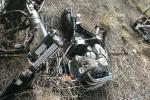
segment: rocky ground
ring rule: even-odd
[[[82,26],[93,32],[96,25],[102,25],[107,31],[107,35],[106,44],[109,52],[111,65],[109,68],[111,72],[113,77],[112,81],[109,82],[105,85],[97,90],[88,92],[78,91],[76,89],[72,89],[66,90],[69,88],[61,89],[61,92],[55,91],[51,91],[51,88],[43,86],[44,83],[40,83],[43,81],[47,81],[48,77],[41,74],[33,82],[33,90],[22,93],[17,96],[15,100],[62,100],[60,99],[67,100],[125,100],[149,100],[150,98],[150,44],[143,42],[142,38],[133,31],[131,27],[136,19],[136,18],[140,16],[143,11],[150,5],[150,0],[47,0],[43,9],[43,15],[47,16],[50,20],[52,28],[60,28],[61,30],[61,25],[59,24],[61,12],[66,8],[71,7],[76,11],[74,12],[81,14]],[[16,76],[20,70],[27,66],[27,61],[23,58],[16,58],[6,59],[2,58],[4,59],[0,59],[1,64],[0,65],[0,87],[5,86],[9,79]],[[3,41],[3,37],[0,37],[0,41]],[[4,34],[2,31],[0,34]],[[57,20],[56,22],[55,17]]]

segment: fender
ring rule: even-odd
[[[73,17],[71,15],[71,11],[72,10],[68,9],[64,11],[61,16],[61,20],[63,28],[64,33],[64,37],[67,38],[68,38],[69,42],[70,41],[73,35],[74,30],[74,26]]]

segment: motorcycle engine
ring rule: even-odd
[[[97,44],[96,43],[93,47],[89,46],[85,49],[87,49],[87,51],[84,56],[77,55],[72,58],[69,62],[69,64],[68,64],[71,75],[74,79],[80,80],[85,85],[99,85],[97,84],[102,83],[99,79],[109,76],[109,72],[107,68],[108,64],[107,59],[107,54],[106,52],[101,45]]]

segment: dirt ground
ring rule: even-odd
[[[94,31],[94,27],[97,25],[102,25],[107,31],[107,36],[106,43],[110,57],[110,62],[111,64],[109,68],[112,74],[113,78],[112,80],[102,87],[94,91],[85,92],[79,91],[75,87],[71,89],[69,87],[61,89],[57,91],[51,91],[52,88],[46,85],[49,81],[49,77],[47,75],[40,73],[38,77],[33,81],[33,90],[30,90],[24,93],[20,93],[19,96],[16,96],[15,100],[150,100],[150,44],[143,42],[142,38],[133,31],[131,27],[136,19],[136,18],[140,16],[142,11],[144,11],[150,4],[150,0],[47,0],[43,9],[42,14],[50,18],[51,26],[52,28],[61,29],[60,20],[60,16],[62,12],[65,8],[73,7],[76,13],[82,14],[81,15],[82,26],[91,31]],[[27,61],[23,58],[16,58],[6,59],[2,58],[4,59],[0,59],[0,89],[5,86],[9,79],[16,76],[23,68],[27,67]],[[4,34],[2,31],[0,34]],[[2,36],[0,40],[2,42]],[[61,85],[60,83],[57,84]]]

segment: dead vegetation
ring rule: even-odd
[[[109,82],[105,85],[97,90],[86,92],[88,91],[83,91],[79,88],[74,86],[74,84],[69,83],[65,83],[60,80],[56,78],[51,78],[44,72],[38,75],[33,82],[33,89],[31,89],[26,92],[21,93],[16,96],[15,100],[79,100],[138,100],[149,100],[150,98],[150,49],[150,45],[143,42],[141,38],[131,29],[131,26],[144,9],[149,5],[150,1],[148,0],[47,0],[43,9],[43,15],[47,16],[47,19],[50,23],[50,27],[55,28],[61,29],[60,21],[60,17],[61,13],[64,9],[72,6],[75,9],[76,13],[80,13],[82,15],[81,19],[82,25],[92,32],[95,26],[100,24],[107,29],[107,38],[106,42],[109,53],[111,60],[111,65],[109,69],[111,70],[113,78],[111,82]],[[11,78],[16,76],[19,72],[19,71],[24,69],[28,64],[25,58],[0,58],[0,88],[2,89]],[[0,30],[0,45],[4,41],[9,42],[4,38],[5,31]],[[5,45],[5,49],[9,46]]]

